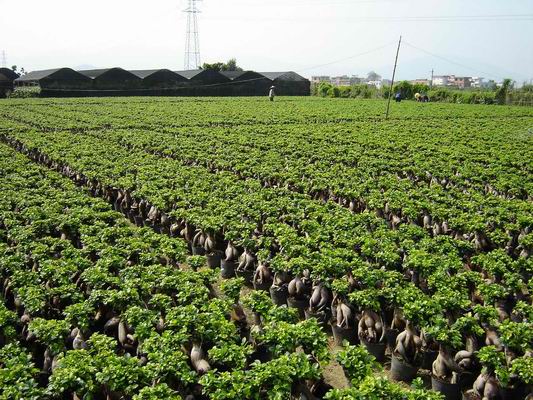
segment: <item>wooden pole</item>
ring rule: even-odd
[[[399,53],[402,39],[402,36],[400,36],[395,61],[392,78],[389,94],[387,106],[386,115],[386,119],[388,119],[389,115],[390,105],[395,77],[396,70]]]

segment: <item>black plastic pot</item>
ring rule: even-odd
[[[466,371],[465,371],[460,374],[460,380],[459,378],[461,389],[463,390],[467,390],[471,389],[475,381],[479,375],[479,373],[474,373]]]
[[[438,355],[438,351],[429,350],[427,351],[422,352],[422,359],[421,366],[420,368],[431,371],[433,362],[435,361]]]
[[[355,345],[359,343],[359,339],[357,333],[357,328],[355,327],[350,328],[346,329],[338,326],[336,322],[331,322],[332,331],[335,343],[337,346],[341,346],[344,340],[348,341],[351,345]]]
[[[318,312],[313,312],[309,311],[309,307],[304,310],[305,319],[307,320],[308,319],[315,318],[318,322],[320,326],[327,328],[329,324],[328,323],[331,317],[331,314],[328,309]]]
[[[253,287],[252,283],[254,274],[254,271],[246,270],[242,270],[236,269],[235,272],[237,277],[241,277],[244,278],[244,284],[249,287]]]
[[[304,319],[305,317],[305,310],[309,302],[308,300],[304,299],[296,299],[288,296],[287,303],[290,308],[294,308],[298,310],[298,312],[300,319]]]
[[[387,346],[391,353],[393,352],[396,344],[396,339],[399,333],[400,333],[399,330],[395,329],[387,329],[385,333],[385,335]]]
[[[206,258],[208,267],[212,268],[213,269],[219,268],[221,267],[222,253],[217,251],[217,252],[212,253],[207,255]]]
[[[287,285],[277,286],[274,285],[269,288],[270,296],[274,304],[278,306],[287,305],[288,294],[288,290]]]
[[[431,378],[432,390],[437,391],[444,395],[445,400],[460,400],[462,397],[462,395],[459,383],[449,383],[441,380],[437,378],[432,375]]]
[[[405,362],[403,359],[399,358],[393,354],[391,358],[391,378],[397,381],[410,382],[416,377],[417,372],[419,368],[418,366],[414,366],[410,364]]]
[[[192,246],[192,255],[201,255],[199,256],[205,255],[205,249],[201,246]]]
[[[265,282],[259,283],[255,281],[253,282],[253,286],[255,290],[258,290],[269,291],[269,290],[272,285],[272,280],[270,280]]]
[[[500,391],[501,399],[504,400],[508,400],[525,399],[527,394],[525,387],[518,387],[516,388],[501,388]]]
[[[144,218],[141,216],[134,216],[134,222],[136,226],[140,227],[144,226]]]
[[[227,261],[223,259],[222,259],[220,264],[221,266],[221,277],[225,279],[235,278],[235,269],[237,265],[235,262],[231,261]]]
[[[258,346],[255,352],[251,354],[251,359],[254,360],[258,360],[262,363],[264,363],[272,360],[273,357],[271,352],[265,347],[265,346],[262,345]]]
[[[369,353],[373,355],[378,362],[382,362],[386,359],[385,358],[386,343],[370,343],[365,341],[361,341]]]

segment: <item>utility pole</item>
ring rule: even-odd
[[[402,35],[400,37],[396,54],[395,62],[393,72],[390,90],[388,100],[386,114],[386,118],[387,120],[389,116],[390,104],[392,96],[393,87],[395,79],[395,76],[397,65],[399,53],[402,39]]]
[[[6,68],[7,66],[7,59],[5,50],[2,50],[1,59],[1,64],[0,62],[2,68]]]
[[[431,79],[429,87],[430,85],[430,89],[432,89],[433,85],[434,74],[434,70],[432,68],[431,75]]]
[[[200,12],[197,7],[197,2],[202,0],[188,0],[188,7],[184,11],[187,15],[186,42],[184,66],[185,70],[198,69],[200,66],[200,54],[199,39],[198,18],[197,16]]]

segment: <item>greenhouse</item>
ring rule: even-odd
[[[69,68],[64,68],[36,71],[31,72],[15,80],[15,86],[40,86],[42,97],[123,96],[266,96],[271,86],[276,86],[276,94],[287,96],[306,96],[310,94],[310,81],[294,72],[278,72],[260,73],[252,71],[227,71],[201,70],[173,71],[167,69],[135,70],[128,71],[121,68],[116,68],[75,71]]]

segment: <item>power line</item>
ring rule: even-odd
[[[371,23],[390,22],[487,22],[510,21],[533,21],[533,14],[501,14],[497,15],[476,15],[454,16],[452,15],[444,16],[378,16],[336,18],[336,22],[344,22],[348,23],[359,22],[367,22]],[[324,18],[316,17],[307,18],[289,17],[245,17],[246,21],[262,21],[260,22],[271,21],[300,22],[322,22]],[[217,20],[236,20],[243,21],[243,17],[229,16],[219,16],[215,17],[208,17],[208,19]]]
[[[370,54],[377,51],[388,47],[396,43],[397,42],[391,42],[381,46],[377,47],[366,51],[361,53],[356,54],[345,58],[326,63],[322,64],[319,64],[314,66],[301,69],[299,69],[294,72],[301,72],[305,71],[319,68],[335,64],[346,61],[365,55]]]
[[[470,70],[479,73],[483,74],[487,76],[503,80],[504,79],[503,77],[474,68],[447,58],[433,53],[416,46],[406,41],[404,41],[405,44],[410,47],[427,54],[431,56],[442,60],[447,62]]]

